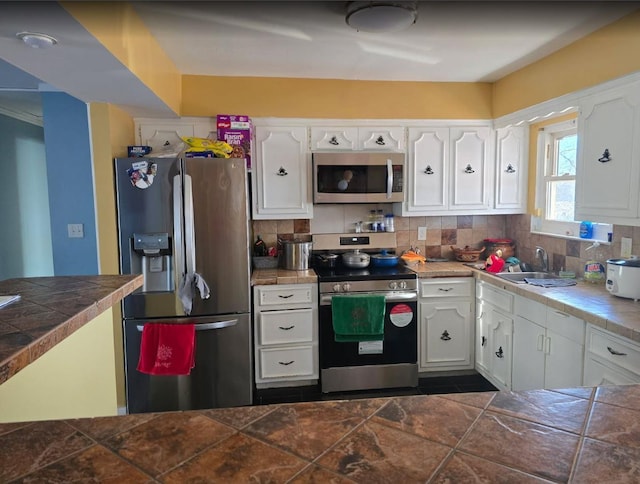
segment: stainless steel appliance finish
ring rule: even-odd
[[[318,275],[319,307],[319,350],[321,389],[326,393],[330,392],[405,387],[416,387],[418,383],[417,342],[417,293],[418,283],[417,274],[404,266],[351,268],[339,263],[334,267],[314,267]],[[331,302],[335,294],[379,294],[385,297],[384,341],[380,342],[336,342],[333,328]],[[336,234],[323,238],[324,248],[336,251],[354,246],[370,249],[380,249],[378,242],[389,243],[387,237],[351,236],[344,234]]]
[[[379,203],[400,202],[404,201],[404,192],[405,154],[395,152],[367,152],[352,151],[348,152],[316,152],[312,154],[314,181],[314,203]]]
[[[253,375],[251,330],[250,319],[250,249],[248,219],[248,196],[246,167],[244,159],[194,158],[124,158],[115,160],[117,204],[121,273],[144,273],[146,285],[124,299],[123,306],[127,407],[128,413],[244,405],[252,404]],[[143,325],[156,323],[196,323],[196,365],[189,376],[151,376],[137,372],[141,331]],[[195,274],[200,275],[210,288],[210,298],[204,299],[195,290],[191,311],[187,315],[179,289],[184,280]],[[144,162],[153,167],[144,183],[135,184],[130,172]],[[147,278],[154,283],[146,284]]]

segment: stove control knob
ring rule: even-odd
[[[391,281],[389,284],[389,288],[393,290],[397,289],[398,286],[396,282],[395,281]]]
[[[405,289],[407,288],[407,284],[406,281],[401,281],[399,286],[401,289]]]
[[[340,284],[335,284],[333,287],[333,291],[336,292],[340,292],[341,288]]]
[[[343,283],[342,289],[343,287],[343,291],[347,292],[350,291],[351,285],[349,283],[345,283],[344,285]]]

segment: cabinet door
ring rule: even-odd
[[[313,151],[322,150],[356,150],[358,135],[358,128],[354,127],[313,127],[311,130],[311,148]]]
[[[495,380],[503,390],[511,390],[512,341],[513,323],[512,318],[494,309],[491,309],[491,319],[489,327],[490,335],[491,358],[490,371]]]
[[[491,349],[489,341],[490,327],[491,318],[490,309],[480,301],[477,301],[476,308],[475,354],[476,367],[479,367],[488,371],[490,369],[491,359]]]
[[[541,389],[545,387],[545,329],[538,325],[521,317],[516,316],[514,320],[513,337],[513,355],[512,388],[515,391],[535,389]]]
[[[527,155],[526,130],[522,127],[510,127],[496,130],[496,175],[495,202],[494,207],[502,212],[507,211],[511,213],[524,213],[526,209],[527,189]]]
[[[589,354],[585,358],[583,385],[588,386],[619,385],[640,383],[640,376],[636,375],[614,365],[611,365]]]
[[[256,158],[255,175],[252,179],[254,188],[253,197],[253,219],[275,219],[308,218],[312,217],[312,205],[309,199],[309,191],[308,169],[310,162],[307,147],[307,129],[303,127],[256,127]]]
[[[547,329],[544,345],[545,357],[545,371],[544,388],[573,388],[581,385],[583,373],[584,346],[549,329]]]
[[[450,131],[452,192],[449,208],[453,210],[488,210],[490,206],[489,194],[493,188],[490,182],[491,169],[489,160],[490,150],[490,127],[454,127]]]
[[[639,87],[635,85],[630,89],[620,90],[591,99],[581,105],[578,121],[578,160],[576,174],[576,220],[590,220],[612,222],[605,217],[638,218],[638,190],[640,170],[638,143],[640,139],[640,125],[638,121]]]
[[[454,300],[450,299],[420,303],[421,325],[420,358],[420,367],[427,369],[435,369],[439,370],[467,368],[472,367],[472,350],[471,337],[472,323],[471,318],[472,300]]]
[[[392,127],[388,128],[376,127],[358,128],[358,149],[369,151],[404,151],[405,147],[405,132],[403,127]]]
[[[420,212],[441,211],[447,209],[449,176],[447,162],[449,146],[449,128],[435,127],[433,128],[409,128],[409,135],[407,205],[406,212]]]

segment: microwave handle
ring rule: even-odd
[[[387,188],[386,199],[390,199],[392,195],[393,179],[393,170],[392,163],[391,159],[387,159]]]

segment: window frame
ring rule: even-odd
[[[583,240],[597,240],[601,242],[608,242],[608,232],[612,232],[612,224],[593,223],[593,236],[589,239],[583,239],[579,237],[580,221],[562,221],[546,219],[546,202],[548,195],[548,182],[551,178],[558,181],[565,180],[576,180],[576,175],[562,176],[547,175],[549,166],[555,157],[551,155],[551,151],[555,149],[555,140],[562,134],[573,132],[577,135],[577,119],[573,118],[539,128],[537,138],[536,175],[535,212],[531,219],[531,232],[554,236]]]

